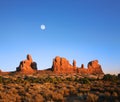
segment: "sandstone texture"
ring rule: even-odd
[[[37,70],[37,66],[36,62],[33,62],[31,55],[28,54],[27,57],[27,59],[20,62],[19,67],[16,68],[17,73],[18,72],[29,73],[35,72],[33,71]]]
[[[103,72],[101,66],[98,62],[98,60],[95,60],[88,63],[88,72],[91,74],[103,74]]]
[[[81,67],[77,67],[76,65],[76,61],[74,59],[73,62],[72,66],[66,58],[63,58],[58,56],[53,59],[52,71],[56,73],[74,73],[89,74],[104,74],[102,70],[101,66],[98,62],[98,60],[94,60],[89,62],[88,65],[88,67],[86,68],[84,68],[84,64],[81,65]]]
[[[89,75],[87,74],[98,75],[104,75],[104,71],[103,73],[102,68],[98,61],[99,60],[94,60],[89,62],[86,69],[84,66],[84,64],[80,64],[82,65],[79,67],[77,65],[76,59],[75,61],[74,59],[71,65],[68,60],[66,58],[58,56],[56,56],[53,60],[53,62],[52,67],[45,70],[41,71],[40,72],[49,71],[52,73],[61,74],[85,74]],[[40,71],[37,71],[37,63],[33,61],[32,57],[30,57],[32,56],[28,54],[26,60],[21,61],[18,67],[17,67],[15,72],[18,72],[30,74],[35,73],[33,72],[38,72]],[[9,74],[9,72],[2,72],[0,69],[0,73],[1,75],[4,74]]]
[[[72,73],[76,71],[76,62],[77,61],[73,60],[73,64],[72,66],[66,58],[62,58],[58,56],[57,57],[56,56],[54,60],[53,58],[53,61],[52,70],[57,73]]]

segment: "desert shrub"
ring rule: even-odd
[[[41,94],[37,94],[33,96],[33,98],[34,102],[44,102],[44,99],[42,95]]]
[[[2,83],[5,84],[14,83],[14,81],[10,78],[2,78]]]
[[[79,82],[79,78],[77,77],[75,77],[74,81],[77,82]]]
[[[74,78],[72,77],[68,77],[67,76],[66,81],[74,81]]]
[[[24,80],[30,82],[31,84],[34,80],[34,78],[32,77],[25,76]]]
[[[108,102],[106,101],[105,100],[105,95],[102,93],[100,93],[98,100],[98,102]]]
[[[104,93],[106,97],[110,97],[111,95],[111,93],[110,92],[106,92]]]
[[[45,79],[43,78],[38,78],[40,77],[36,78],[27,76],[25,76],[24,81],[26,81],[32,83],[44,83],[45,81]]]
[[[82,93],[85,94],[89,93],[90,90],[87,88],[81,88],[77,91]]]
[[[87,102],[97,102],[98,100],[98,96],[94,94],[90,93],[91,94],[88,94],[87,98]]]
[[[64,95],[64,90],[62,88],[58,90],[58,94],[59,93],[63,95]]]
[[[103,80],[109,80],[110,81],[112,77],[110,74],[106,74],[105,76],[104,74]]]
[[[21,96],[21,102],[33,102],[31,96],[29,97],[25,96]]]
[[[48,82],[52,83],[56,80],[52,78],[48,76],[48,78],[47,76],[44,80],[45,83]]]
[[[90,82],[88,78],[82,78],[79,80],[81,84],[90,84]]]
[[[40,78],[34,78],[33,84],[34,83],[39,83],[40,82]]]
[[[48,76],[48,78],[47,76],[44,80],[44,84],[45,83],[47,82],[56,84],[62,82],[62,79],[58,77],[54,77],[54,78]]]
[[[115,75],[106,74],[105,76],[104,74],[103,80],[108,81],[117,81],[118,79],[119,78]]]
[[[16,88],[12,87],[10,90],[11,93],[16,94],[17,94],[18,90],[17,92]]]
[[[46,101],[50,101],[52,98],[52,96],[53,92],[47,89],[45,90],[44,90],[41,92],[40,93],[44,98]]]
[[[63,81],[62,80],[60,77],[55,77],[57,82],[59,83]]]
[[[64,98],[62,94],[55,92],[52,94],[52,98],[55,102],[59,102],[63,101]]]
[[[82,97],[83,95],[83,93],[82,92],[78,92],[77,95],[78,97]]]
[[[102,87],[96,86],[98,87],[93,87],[92,86],[91,91],[97,92],[95,91],[104,92],[104,88]]]
[[[38,83],[42,83],[41,84],[45,83],[45,82],[44,78],[39,78],[39,79]]]
[[[51,78],[51,79],[50,83],[54,83],[55,84],[59,83],[59,82],[58,78],[54,77],[56,78]]]
[[[23,83],[23,79],[20,77],[18,77],[15,81],[15,83],[19,83],[17,84],[22,83]]]
[[[114,97],[118,97],[118,96],[117,92],[113,92],[112,95]]]
[[[21,98],[17,93],[16,98],[16,102],[21,102]]]
[[[2,76],[0,76],[0,83],[2,83]]]
[[[118,79],[120,80],[120,72],[118,75]]]
[[[69,89],[70,91],[71,96],[72,95],[76,95],[77,94],[77,90],[73,87],[69,87],[71,88]]]
[[[63,89],[64,91],[64,96],[68,96],[70,94],[70,90],[64,87]]]
[[[16,102],[16,101],[18,97],[18,96],[15,90],[13,89],[8,89],[7,91],[6,89],[5,96],[4,95],[2,99],[5,100],[3,99],[7,100],[4,102]]]

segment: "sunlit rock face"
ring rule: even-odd
[[[94,60],[89,62],[88,65],[88,67],[86,68],[84,68],[84,64],[81,65],[81,67],[77,67],[76,65],[76,61],[74,59],[72,64],[71,65],[67,59],[62,57],[56,56],[53,60],[52,71],[56,73],[73,73],[88,74],[104,74],[102,70],[101,66],[98,62],[98,60]],[[19,72],[28,73],[32,73],[36,71],[37,70],[37,66],[36,62],[33,62],[31,55],[28,54],[26,60],[21,61],[19,65],[20,66],[16,68],[16,71]]]
[[[81,65],[81,67],[77,67],[76,65],[76,61],[74,60],[73,59],[73,64],[72,66],[66,58],[63,58],[58,56],[53,59],[52,71],[56,73],[74,73],[89,74],[105,74],[103,72],[100,64],[98,64],[98,60],[94,60],[89,62],[88,64],[88,68],[84,68],[84,64]]]
[[[93,60],[92,62],[91,60],[88,64],[88,72],[91,74],[103,74],[103,72],[101,66],[98,62],[98,60]]]
[[[76,62],[77,61],[73,60],[73,64],[72,66],[66,58],[62,58],[58,56],[57,57],[56,56],[54,60],[53,58],[53,61],[52,70],[57,73],[74,73],[76,70]]]
[[[37,70],[37,66],[36,62],[33,62],[31,55],[28,54],[27,57],[27,59],[20,62],[19,68],[18,66],[16,69],[16,71],[21,72],[28,73],[35,72],[33,71]]]

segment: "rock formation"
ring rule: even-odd
[[[74,73],[89,74],[104,74],[102,70],[101,65],[98,64],[98,60],[95,60],[88,63],[88,68],[84,68],[84,64],[81,65],[81,67],[76,67],[76,62],[77,61],[73,60],[73,65],[71,65],[67,59],[59,57],[58,55],[57,58],[56,56],[54,60],[53,58],[53,63],[52,68],[53,72],[58,73]]]
[[[77,61],[73,60],[73,67],[76,68],[76,62]]]
[[[84,64],[81,64],[81,68],[84,68]]]
[[[55,59],[53,61],[52,70],[57,73],[72,73],[76,71],[76,62],[77,61],[73,60],[73,66],[71,65],[67,59],[59,57],[58,55],[56,58],[55,56]]]
[[[28,54],[27,57],[27,59],[20,62],[20,63],[19,67],[16,68],[16,72],[17,71],[25,73],[31,73],[35,71],[36,69],[37,71],[37,66],[36,62],[33,62],[31,55]]]
[[[89,74],[100,75],[104,75],[104,73],[103,73],[101,65],[98,62],[98,60],[94,60],[89,62],[86,69],[84,66],[84,64],[81,64],[81,67],[77,67],[76,61],[74,59],[72,64],[71,65],[67,59],[62,57],[56,56],[53,60],[52,68],[51,68],[44,70],[43,69],[43,73],[45,71],[50,71],[52,74],[52,72],[60,74],[66,74],[64,73],[69,74],[75,73],[82,74]],[[35,62],[33,62],[31,55],[28,54],[26,60],[21,61],[19,65],[16,69],[16,72],[26,73],[28,74],[32,74],[33,72],[37,72],[36,71],[38,72],[40,71],[37,71],[37,67],[37,63]],[[0,69],[0,73],[1,75],[4,74],[4,75],[10,73],[8,72],[2,72]]]
[[[88,63],[88,72],[91,74],[103,74],[103,72],[101,67],[102,66],[98,64],[98,60],[95,60]]]

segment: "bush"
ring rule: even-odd
[[[106,74],[105,76],[104,74],[103,80],[108,81],[117,81],[118,79],[119,78],[115,75]]]
[[[56,102],[60,102],[64,100],[62,99],[64,99],[62,94],[56,92],[52,94],[52,99]]]
[[[23,83],[23,81],[21,77],[19,77],[14,81],[17,83]]]
[[[114,97],[118,97],[118,96],[117,92],[113,92],[112,95]]]
[[[96,95],[91,93],[89,94],[88,94],[87,98],[87,102],[97,102],[99,97]]]
[[[0,83],[2,83],[2,76],[0,76]]]
[[[36,94],[33,99],[33,102],[44,102],[44,99],[42,95],[40,94]]]
[[[90,80],[87,78],[82,78],[81,80],[80,78],[80,83],[83,84],[90,84]]]
[[[12,79],[10,78],[2,78],[2,83],[5,84],[14,83]]]
[[[118,75],[118,79],[120,80],[120,72]]]

